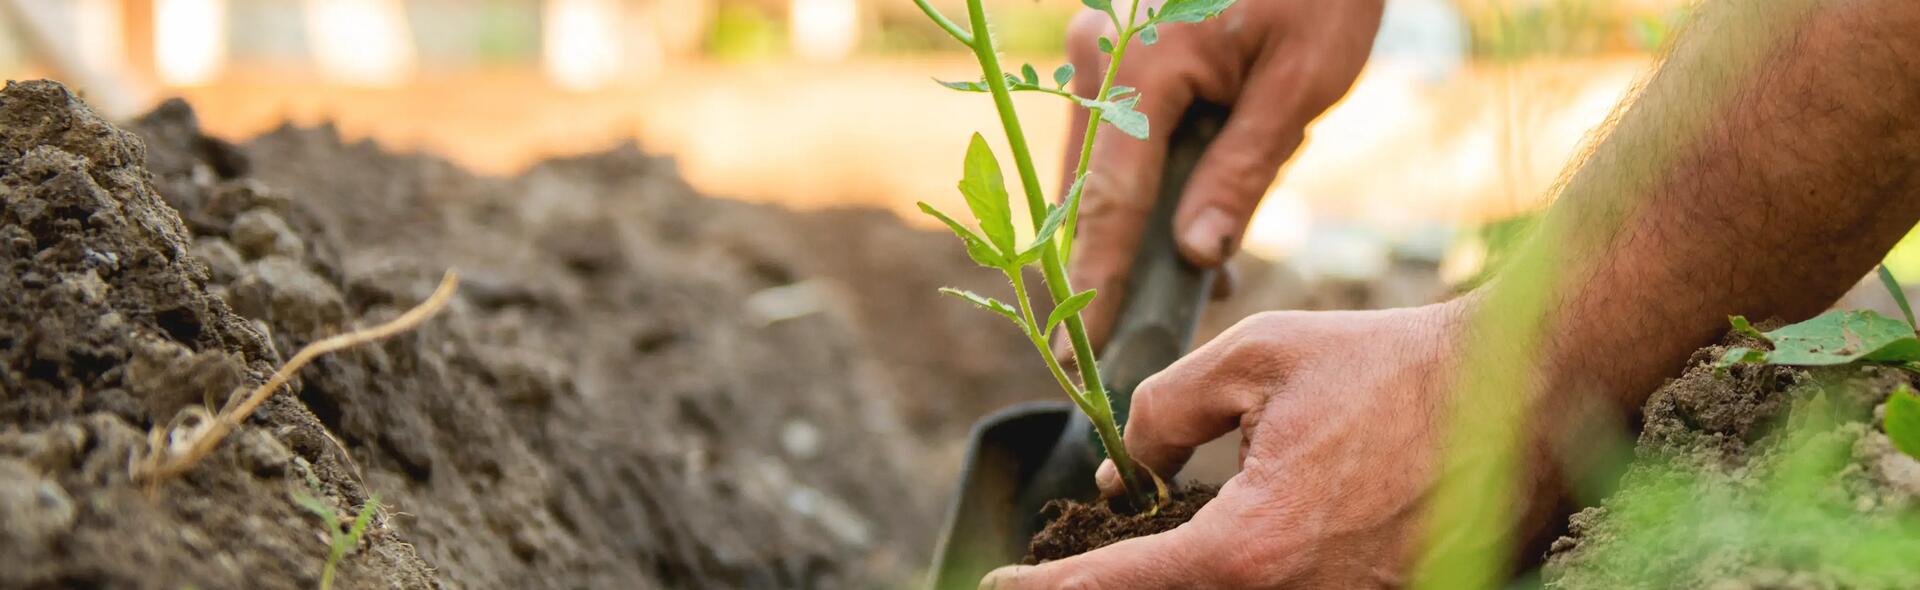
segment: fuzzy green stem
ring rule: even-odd
[[[915,3],[929,19],[961,43],[970,47],[975,43],[972,36],[942,14],[925,0],[914,0]]]
[[[1007,138],[1028,204],[1031,221],[1037,230],[1046,215],[1047,204],[1024,131],[1019,121],[994,45],[982,0],[967,0],[970,27],[979,33],[970,45],[981,67]],[[1122,478],[1133,507],[1144,509],[1157,505],[1152,482],[1140,480],[1140,473],[1124,446],[1118,426],[1114,424],[1111,402],[1098,371],[1096,358],[1081,318],[1075,313],[1064,320],[1080,370],[1086,403],[1083,409],[1094,422],[1103,446]],[[1071,296],[1073,292],[1058,248],[1043,248],[1041,267],[1051,296],[1056,304]]]
[[[1021,327],[1042,357],[1049,369],[1060,385],[1083,411],[1089,411],[1089,402],[1079,391],[1047,344],[1045,335],[1041,331],[1040,325],[1036,322],[1030,298],[1028,297],[1021,270],[1017,268],[1005,270],[1016,294],[1016,301],[1024,320]]]

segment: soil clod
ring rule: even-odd
[[[1129,513],[1113,499],[1085,503],[1071,500],[1058,500],[1048,503],[1043,512],[1049,519],[1047,526],[1033,537],[1023,564],[1032,565],[1079,555],[1124,540],[1169,531],[1190,520],[1199,509],[1216,496],[1218,488],[1210,485],[1190,484],[1173,494],[1170,502],[1153,514]]]

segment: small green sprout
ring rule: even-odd
[[[320,590],[331,590],[337,567],[347,553],[358,546],[379,507],[378,494],[371,495],[361,508],[348,530],[342,531],[338,513],[327,503],[313,496],[302,493],[296,493],[291,497],[297,504],[318,516],[328,532],[330,549],[328,558],[324,565],[319,586]]]
[[[1113,83],[1132,40],[1151,46],[1160,38],[1160,24],[1195,23],[1216,16],[1233,4],[1234,0],[1169,0],[1140,17],[1138,2],[1125,2],[1118,11],[1111,0],[1082,0],[1083,4],[1106,15],[1115,34],[1098,38],[1097,49],[1110,57],[1098,91],[1089,98],[1066,89],[1076,72],[1070,64],[1053,69],[1051,80],[1042,80],[1038,68],[1024,63],[1017,74],[1006,71],[1001,65],[982,0],[967,0],[967,30],[947,18],[925,0],[914,0],[927,17],[973,53],[984,75],[977,81],[935,81],[953,90],[990,94],[1005,133],[1034,230],[1034,240],[1017,246],[1010,202],[1001,167],[982,135],[975,133],[968,148],[959,187],[979,231],[922,202],[918,207],[944,224],[960,238],[969,256],[980,265],[1001,271],[1012,285],[1016,301],[1010,304],[970,292],[944,288],[940,291],[1007,318],[1024,332],[1067,395],[1089,419],[1126,486],[1128,500],[1137,510],[1154,511],[1167,499],[1163,480],[1134,463],[1121,442],[1121,433],[1079,313],[1096,295],[1092,290],[1074,292],[1066,276],[1065,262],[1070,257],[1080,198],[1100,124],[1088,125],[1081,142],[1073,183],[1056,205],[1049,206],[1034,166],[1030,148],[1011,99],[1012,92],[1034,92],[1058,96],[1089,110],[1089,118],[1143,141],[1150,135],[1149,120],[1135,108],[1142,99],[1135,89]],[[1038,321],[1025,286],[1023,268],[1038,265],[1055,308],[1043,323]],[[1047,342],[1063,325],[1080,372],[1078,384],[1067,373]]]

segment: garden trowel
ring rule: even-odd
[[[999,566],[1017,563],[1026,553],[1030,537],[1042,527],[1041,510],[1048,501],[1059,499],[1093,500],[1098,494],[1093,476],[1104,455],[1088,419],[1067,401],[1024,403],[982,418],[972,429],[958,492],[951,503],[930,575],[933,590],[974,589],[985,574]],[[1227,109],[1216,105],[1197,104],[1189,109],[1172,133],[1157,200],[1136,253],[1121,313],[1099,358],[1101,377],[1109,389],[1117,420],[1124,423],[1134,389],[1149,376],[1172,364],[1189,347],[1198,315],[1213,281],[1213,271],[1192,266],[1178,253],[1171,224],[1182,192],[1203,152],[1224,125]]]

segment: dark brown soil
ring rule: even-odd
[[[1044,510],[1049,520],[1045,528],[1033,537],[1023,564],[1032,565],[1074,556],[1129,539],[1169,531],[1190,520],[1199,509],[1216,496],[1219,488],[1209,485],[1190,484],[1174,492],[1170,503],[1151,515],[1129,511],[1116,500],[1105,500],[1086,503],[1069,500],[1058,500],[1048,503]]]
[[[940,304],[935,285],[993,288],[991,273],[976,273],[948,240],[871,211],[803,213],[700,197],[678,180],[671,161],[629,149],[545,164],[518,178],[475,177],[441,161],[342,142],[330,129],[283,129],[239,147],[202,136],[187,105],[173,102],[120,131],[55,83],[17,83],[0,94],[0,564],[0,587],[313,588],[327,552],[319,522],[290,499],[312,494],[346,514],[377,492],[386,506],[365,542],[341,563],[339,587],[618,588],[898,588],[926,562],[959,435],[974,416],[1011,401],[1053,394],[1015,331],[982,329],[966,306]],[[152,429],[259,381],[290,353],[313,340],[391,317],[421,299],[448,266],[463,271],[462,290],[446,312],[411,334],[320,359],[192,472],[148,494],[128,480],[127,461]],[[957,341],[977,352],[944,364],[935,350]]]

